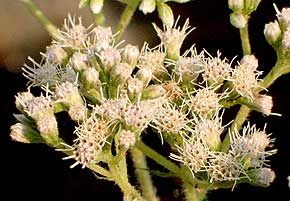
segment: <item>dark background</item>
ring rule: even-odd
[[[0,152],[0,201],[21,200],[79,201],[108,200],[122,200],[119,190],[113,183],[95,179],[92,173],[88,170],[77,167],[73,169],[69,168],[73,161],[62,161],[63,155],[43,145],[23,144],[11,141],[9,136],[10,126],[16,122],[12,114],[17,112],[14,105],[14,96],[17,92],[26,91],[26,81],[20,73],[12,73],[7,70],[7,66],[2,66],[0,73]],[[274,148],[278,149],[278,153],[271,157],[271,166],[277,177],[271,186],[267,188],[255,187],[248,185],[239,185],[233,190],[220,190],[209,193],[209,200],[213,201],[224,200],[245,200],[249,201],[256,200],[281,200],[286,201],[290,199],[290,190],[288,186],[287,176],[290,175],[290,126],[290,92],[289,88],[290,80],[290,75],[284,75],[269,88],[268,94],[272,95],[274,100],[273,112],[281,113],[282,117],[271,116],[265,117],[255,112],[251,113],[250,120],[261,128],[267,122],[267,130],[276,140]],[[238,31],[231,26],[228,18],[230,11],[227,7],[227,0],[196,0],[186,4],[170,4],[174,8],[175,16],[181,15],[181,23],[189,16],[191,25],[197,28],[188,37],[185,42],[184,48],[189,48],[194,42],[199,50],[203,48],[215,55],[218,49],[223,55],[230,59],[236,56],[240,59],[242,54]],[[262,0],[257,12],[253,13],[250,23],[250,38],[252,45],[252,52],[259,60],[259,69],[267,73],[276,61],[275,53],[265,40],[263,34],[264,24],[275,20],[275,12],[272,4],[276,3],[280,10],[284,6],[290,6],[290,0],[273,1]],[[173,179],[154,177],[162,201],[173,201],[182,200],[182,196],[178,196],[181,190],[173,190],[180,183]],[[145,16],[141,13],[137,12],[131,26],[137,28],[137,21],[143,21],[147,28],[151,20],[159,23],[156,13]],[[152,34],[150,43],[156,45],[158,41],[152,28],[146,32]],[[72,129],[66,121],[60,121],[60,127],[64,129]],[[116,12],[120,12],[120,3],[114,3]],[[45,47],[49,42],[45,42],[39,46]],[[232,114],[228,114],[229,119]]]

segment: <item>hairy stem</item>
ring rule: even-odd
[[[118,163],[113,162],[108,164],[109,168],[113,178],[116,183],[120,188],[122,191],[124,195],[124,197],[129,197],[133,200],[135,199],[139,201],[146,201],[134,187],[129,183],[127,173],[127,169],[123,167],[126,166],[126,159],[125,157]]]
[[[139,182],[142,193],[145,199],[152,201],[158,201],[159,199],[156,194],[156,191],[148,168],[145,155],[137,148],[132,148],[131,151],[131,156],[135,170],[135,172],[138,182]]]
[[[57,28],[42,12],[35,4],[32,0],[22,0],[22,1],[30,11],[39,21],[41,23],[52,38],[57,39],[58,33],[59,35]]]
[[[137,8],[139,4],[140,0],[131,0],[130,3],[128,3],[125,9],[122,14],[118,25],[117,26],[118,37],[117,35],[116,40],[117,42],[120,41],[121,38],[124,32],[131,20],[133,16],[133,15]]]

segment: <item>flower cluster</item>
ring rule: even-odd
[[[84,168],[99,164],[116,164],[120,158],[125,156],[124,152],[128,151],[141,141],[143,135],[156,133],[172,147],[170,158],[179,162],[190,170],[193,176],[210,184],[215,183],[240,182],[244,181],[258,185],[268,185],[274,179],[274,173],[269,169],[265,169],[267,157],[276,152],[268,149],[272,141],[265,131],[249,125],[243,128],[242,134],[236,129],[231,129],[223,123],[224,105],[232,103],[241,104],[240,99],[253,103],[255,109],[267,115],[271,114],[272,104],[270,96],[259,94],[257,89],[261,88],[258,76],[262,73],[257,70],[258,62],[254,55],[246,55],[235,66],[218,52],[216,58],[205,51],[199,52],[193,47],[181,54],[181,46],[186,36],[192,31],[187,20],[182,28],[177,26],[177,21],[170,26],[166,25],[163,30],[154,25],[161,42],[158,46],[151,48],[147,42],[140,50],[136,45],[117,43],[117,35],[113,34],[110,27],[94,26],[85,27],[80,20],[69,16],[56,38],[42,55],[43,59],[39,64],[31,59],[33,67],[24,64],[23,71],[32,86],[41,86],[46,92],[46,96],[35,97],[31,92],[20,93],[16,98],[16,105],[26,122],[23,120],[11,127],[11,137],[22,142],[44,142],[68,154],[64,159],[74,159],[73,167],[79,164]],[[59,137],[55,113],[65,111],[78,124],[74,133],[75,140],[71,145]],[[153,11],[155,7],[154,1],[143,0],[139,7],[145,13]],[[230,134],[229,148],[223,148],[223,136],[226,132]],[[279,15],[280,23],[287,21],[283,10]],[[31,137],[26,133],[31,130],[33,135],[38,137]],[[166,4],[156,4],[159,9]],[[150,127],[152,132],[145,132]],[[264,176],[268,172],[270,176]]]

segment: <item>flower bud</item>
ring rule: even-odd
[[[243,28],[245,27],[247,23],[247,19],[246,18],[243,14],[239,13],[231,13],[230,16],[230,21],[232,25],[236,28]]]
[[[57,45],[51,45],[47,47],[46,50],[45,57],[46,55],[47,61],[48,61],[52,63],[58,64],[62,64],[64,61],[68,56],[68,55],[64,49]]]
[[[143,82],[140,80],[136,78],[130,78],[127,82],[127,89],[130,95],[131,94],[137,94],[141,93],[141,92],[143,89]]]
[[[283,50],[288,50],[289,52],[290,48],[290,28],[289,28],[284,32],[282,40],[282,46]]]
[[[159,3],[157,6],[159,16],[165,26],[170,27],[172,27],[174,23],[174,17],[173,13],[171,9],[167,4],[163,3]]]
[[[121,56],[120,52],[117,49],[110,47],[105,49],[101,52],[100,57],[101,61],[104,67],[105,72],[110,72],[115,66],[121,62]]]
[[[275,175],[274,171],[269,168],[260,168],[258,169],[253,169],[248,172],[248,176],[250,177],[250,181],[249,183],[253,185],[265,187],[269,186],[274,180],[275,179]]]
[[[269,116],[271,113],[273,105],[273,101],[271,96],[258,94],[259,95],[255,95],[254,99],[254,103],[255,103],[259,111],[266,115],[267,116]]]
[[[54,147],[59,143],[57,122],[55,116],[52,114],[47,114],[40,119],[36,121],[37,128],[39,131],[41,136],[48,145]]]
[[[244,5],[244,0],[228,0],[228,7],[234,12],[239,12],[243,9]]]
[[[16,123],[10,127],[11,131],[10,136],[12,139],[12,140],[24,143],[43,143],[43,141],[38,132],[30,127],[30,126],[20,123]]]
[[[153,74],[151,69],[149,68],[142,68],[138,70],[136,74],[136,78],[137,78],[143,82],[144,87],[147,87],[152,78],[152,76]]]
[[[118,85],[123,85],[131,75],[132,70],[130,66],[128,65],[130,64],[124,63],[120,63],[118,64],[113,68],[111,73],[113,81]]]
[[[93,13],[96,14],[100,13],[101,10],[103,6],[104,0],[90,0],[90,8]]]
[[[256,57],[253,55],[246,55],[241,59],[240,63],[241,65],[247,67],[249,69],[253,70],[253,71],[257,69],[258,65],[258,61]]]
[[[246,12],[245,13],[249,14],[256,10],[258,6],[261,1],[262,0],[244,0],[244,9],[242,9]]]
[[[268,42],[268,43],[272,44],[276,43],[281,36],[281,30],[278,22],[276,20],[275,22],[271,22],[265,25],[264,32],[265,37]]]
[[[142,1],[139,6],[139,10],[140,10],[146,15],[147,13],[151,13],[155,10],[156,4],[155,0],[142,0]]]
[[[135,46],[129,44],[125,46],[125,49],[124,47],[121,57],[122,55],[122,62],[127,63],[133,68],[134,68],[137,62],[139,54],[140,53],[138,48]]]
[[[76,71],[80,71],[84,70],[88,68],[88,60],[87,55],[79,52],[75,52],[72,56],[71,58],[71,62],[72,66]]]
[[[146,99],[154,99],[162,96],[165,95],[166,91],[161,85],[151,85],[149,86],[143,90],[142,94],[142,98],[143,100]]]
[[[83,84],[84,82],[84,87],[87,89],[95,88],[96,89],[100,86],[99,73],[95,68],[87,68],[87,69],[83,71],[83,73],[81,77],[82,79]]]

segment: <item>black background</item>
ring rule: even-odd
[[[9,135],[9,127],[16,122],[13,116],[16,111],[14,104],[14,96],[17,92],[26,90],[26,81],[21,74],[14,74],[1,69],[0,76],[0,165],[0,200],[6,201],[15,200],[35,200],[68,201],[118,200],[122,200],[120,191],[113,183],[95,179],[92,173],[88,170],[77,167],[73,169],[68,168],[72,161],[62,161],[63,155],[43,145],[23,144],[11,141]],[[269,88],[268,94],[272,95],[274,100],[273,112],[281,113],[282,117],[271,116],[267,118],[255,112],[251,113],[250,121],[261,127],[267,122],[267,130],[276,140],[274,148],[278,148],[278,153],[271,158],[271,167],[276,173],[277,177],[271,186],[267,188],[255,187],[248,185],[239,185],[233,190],[220,190],[209,193],[209,200],[213,201],[224,200],[289,200],[290,196],[287,179],[290,174],[290,126],[290,92],[289,88],[290,80],[290,75],[284,75]],[[171,3],[174,8],[175,15],[181,15],[181,22],[188,16],[192,26],[197,27],[186,40],[184,47],[188,48],[193,42],[200,51],[203,47],[214,55],[218,49],[223,55],[230,59],[238,55],[238,59],[242,56],[238,31],[231,26],[228,18],[230,11],[227,7],[227,0],[196,0],[183,5]],[[250,22],[250,38],[252,45],[252,52],[259,60],[259,69],[267,73],[276,61],[275,53],[265,40],[263,34],[263,30],[265,23],[275,20],[275,12],[272,4],[276,3],[280,9],[284,6],[290,6],[289,0],[272,1],[262,0],[257,12],[252,15]],[[162,201],[169,201],[182,200],[178,190],[172,190],[180,184],[174,179],[154,177]],[[68,133],[72,129],[67,122],[62,120],[65,115],[60,115],[60,127]],[[136,21],[144,19],[144,15],[138,11],[135,15]],[[146,15],[147,20],[156,21],[156,14]],[[145,139],[153,144],[152,140],[156,141],[156,145],[160,142],[158,139]],[[232,118],[234,113],[230,113],[226,115],[228,119]],[[149,161],[151,166],[155,166]]]

